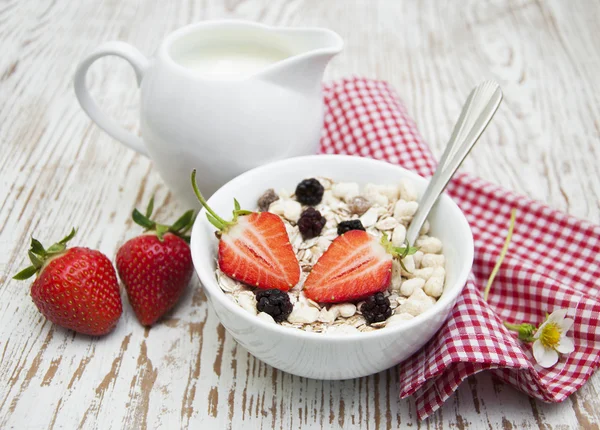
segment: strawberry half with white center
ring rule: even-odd
[[[41,313],[53,323],[80,333],[97,336],[108,333],[115,327],[122,313],[122,304],[115,270],[107,257],[98,251],[82,247],[66,248],[67,242],[75,236],[77,230],[73,229],[69,235],[47,249],[37,240],[32,238],[28,254],[33,265],[24,269],[12,278],[18,280],[25,280],[36,274],[37,276],[31,287],[31,295],[34,303]]]
[[[258,213],[240,209],[239,203],[234,198],[233,220],[227,221],[217,215],[209,206],[197,187],[194,170],[192,174],[192,185],[198,199],[207,211],[207,218],[218,230],[219,243],[218,254],[218,263],[220,270],[228,276],[246,284],[263,289],[275,289],[287,291],[299,282],[300,274],[299,264],[290,242],[285,226],[279,216],[268,212],[262,212]]]
[[[145,233],[130,240],[120,247],[117,253],[116,264],[119,275],[125,287],[131,305],[139,322],[146,327],[153,324],[173,307],[177,303],[184,292],[193,274],[193,266],[187,233],[193,224],[194,218],[194,211],[190,210],[183,215],[171,226],[159,224],[150,219],[153,210],[154,200],[152,197],[144,216],[135,208],[132,215],[134,221],[146,229]]]
[[[363,230],[351,230],[336,238],[313,267],[304,284],[303,290],[306,297],[320,303],[334,303],[358,301],[388,288],[391,280],[392,268],[392,261],[394,257],[401,259],[418,249],[410,247],[393,247],[385,234],[380,241]]]

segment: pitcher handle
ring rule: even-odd
[[[141,139],[134,134],[128,131],[116,121],[102,112],[97,104],[91,96],[86,85],[86,78],[89,67],[99,58],[112,55],[120,57],[128,61],[135,71],[138,87],[141,83],[144,73],[147,68],[149,63],[146,57],[134,47],[126,43],[118,41],[108,42],[100,46],[85,58],[78,66],[74,78],[74,87],[77,98],[82,108],[93,121],[108,134],[130,148],[143,155],[148,156],[148,152]]]

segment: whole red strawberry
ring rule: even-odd
[[[27,279],[36,274],[37,276],[31,287],[31,295],[34,303],[42,314],[50,321],[60,326],[88,335],[102,335],[108,333],[115,327],[122,312],[122,304],[115,271],[109,259],[98,251],[81,247],[67,249],[66,243],[74,237],[77,230],[73,229],[70,234],[59,242],[46,249],[36,239],[32,239],[28,254],[33,265],[16,274],[13,279],[22,280]]]
[[[185,290],[193,274],[193,267],[187,232],[192,226],[194,219],[194,210],[188,211],[171,226],[158,224],[150,219],[153,209],[153,200],[152,198],[144,216],[136,208],[133,212],[133,220],[146,229],[145,233],[128,241],[118,250],[116,264],[119,275],[124,284],[131,305],[140,323],[146,326],[153,324],[176,304]]]

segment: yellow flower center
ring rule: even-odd
[[[542,344],[546,348],[550,348],[554,349],[559,343],[561,333],[560,329],[556,323],[550,322],[542,328],[541,336],[540,334],[539,338]]]

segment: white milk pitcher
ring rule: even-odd
[[[262,164],[284,158],[315,153],[318,147],[323,121],[323,104],[321,82],[326,65],[332,57],[341,51],[343,42],[339,35],[327,29],[279,28],[243,21],[208,21],[184,27],[167,36],[152,59],[148,59],[135,48],[123,42],[109,42],[99,47],[80,63],[74,77],[75,92],[82,107],[92,120],[110,135],[132,149],[151,158],[165,182],[184,203],[198,205],[190,185],[190,172],[196,168],[200,188],[207,197],[229,180],[245,171]],[[103,113],[90,95],[86,86],[86,75],[91,63],[107,55],[119,56],[128,61],[134,69],[141,92],[141,139],[123,128],[118,122]]]

